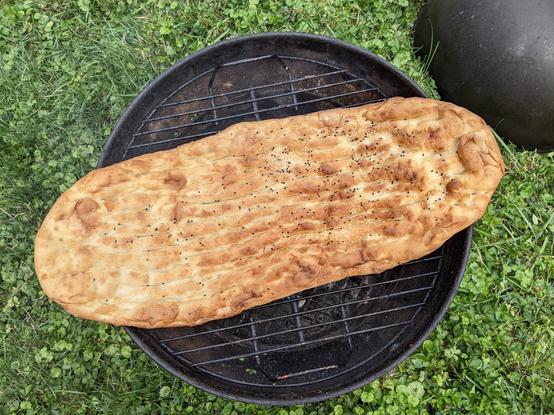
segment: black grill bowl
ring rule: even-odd
[[[198,327],[149,330],[127,327],[126,332],[157,364],[188,383],[220,396],[253,403],[282,405],[313,402],[335,397],[364,385],[388,372],[413,352],[431,332],[445,314],[463,276],[471,241],[471,227],[450,238],[437,252],[378,275],[354,277],[314,289],[246,311],[236,317],[207,323]],[[298,33],[266,33],[228,40],[206,48],[175,64],[147,86],[130,105],[116,126],[103,151],[99,166],[105,166],[146,153],[171,148],[213,134],[236,122],[290,116],[337,107],[352,106],[379,101],[392,96],[425,96],[416,84],[387,62],[364,50],[331,38]]]

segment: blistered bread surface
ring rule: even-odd
[[[57,200],[37,233],[35,245],[35,266],[40,283],[46,294],[76,317],[147,328],[194,325],[235,315],[244,310],[314,287],[351,276],[378,273],[432,252],[453,235],[481,218],[504,172],[503,160],[490,128],[478,116],[453,104],[422,98],[394,98],[380,103],[346,109],[335,109],[302,116],[236,124],[216,135],[169,150],[141,156],[86,174]]]

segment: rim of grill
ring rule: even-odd
[[[125,330],[141,348],[159,365],[185,381],[219,396],[262,404],[287,404],[313,402],[334,397],[357,388],[389,371],[408,356],[426,338],[443,316],[461,280],[469,251],[471,227],[454,237],[434,253],[378,275],[353,277],[307,291],[251,309],[229,319],[213,321],[197,327],[147,330],[129,327]],[[364,50],[327,37],[294,33],[270,33],[233,39],[208,47],[185,59],[166,71],[144,89],[121,117],[104,150],[99,167],[149,152],[166,149],[213,134],[238,121],[258,120],[300,114],[333,107],[350,107],[383,100],[390,96],[384,89],[389,78],[406,87],[407,95],[425,96],[415,84],[391,65]],[[355,68],[351,62],[302,56],[294,48],[295,43],[336,48],[341,53],[358,54],[387,75],[374,80],[370,72]],[[260,54],[246,57],[240,54],[211,66],[207,62],[234,48],[239,49],[249,42],[265,46]],[[252,74],[253,65],[270,68],[275,79],[268,77],[262,82],[240,84],[239,70]],[[301,363],[287,367],[286,356],[300,356],[309,361],[311,352],[322,364]],[[338,346],[344,356],[326,355],[322,346],[331,348]],[[288,42],[283,54],[277,45],[266,45],[272,41]],[[382,342],[364,355],[363,347],[372,347],[368,339]],[[179,78],[179,71],[186,72],[195,65],[202,67]],[[314,73],[297,73],[303,65],[313,69]],[[235,79],[227,92],[222,79]],[[367,366],[372,366],[368,373],[362,373]]]

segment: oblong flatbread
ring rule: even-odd
[[[35,266],[40,283],[47,295],[75,316],[116,324],[148,328],[195,325],[235,315],[244,310],[310,288],[355,275],[378,273],[429,253],[482,216],[505,170],[501,155],[491,130],[479,116],[452,104],[423,98],[394,98],[381,103],[346,109],[337,109],[288,118],[236,124],[217,134],[170,150],[153,153],[89,172],[59,198],[39,229],[35,243]]]

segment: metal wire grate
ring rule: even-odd
[[[294,296],[249,310],[233,318],[211,322],[198,327],[145,330],[140,331],[184,366],[244,385],[292,386],[321,381],[349,371],[380,355],[384,350],[399,347],[399,340],[407,328],[414,324],[431,295],[441,268],[443,249],[377,276],[355,277],[303,292]],[[202,72],[182,84],[162,99],[138,125],[123,153],[123,159],[150,152],[169,148],[216,133],[237,122],[289,116],[338,107],[349,107],[383,100],[387,96],[367,78],[333,64],[291,56],[264,55],[255,58],[232,61]],[[262,70],[264,82],[257,83],[248,75]]]
[[[387,97],[375,86],[364,79],[336,66],[304,58],[269,55],[229,63],[213,68],[198,75],[182,85],[160,102],[142,122],[125,150],[124,158],[130,158],[143,153],[181,144],[188,141],[217,133],[230,125],[240,121],[268,119],[307,113],[337,107],[349,107],[383,100]],[[235,74],[239,64],[246,74],[255,64],[257,70],[264,70],[267,65],[279,81],[258,85],[248,85],[249,79],[237,78]],[[306,73],[306,67],[310,67],[314,70],[306,75],[293,75],[299,63]],[[203,90],[208,93],[190,99],[190,89]],[[228,76],[230,67],[234,76]],[[241,88],[241,84],[249,86]]]
[[[307,354],[316,352],[324,345],[341,343],[342,357],[353,352],[366,355],[361,361],[371,360],[385,348],[390,347],[402,334],[405,328],[412,324],[427,301],[434,286],[441,265],[442,249],[428,256],[377,276],[357,277],[309,290],[294,296],[252,309],[234,318],[208,323],[199,327],[151,330],[150,334],[172,355],[181,360],[188,366],[211,372],[216,375],[227,376],[239,367],[240,378],[235,380],[244,383],[242,375],[245,370],[250,374],[253,382],[288,386],[304,381],[316,371],[326,371],[332,377],[334,372],[348,370],[350,364],[360,363],[358,359],[352,362],[344,361],[336,356],[328,361],[317,359],[315,366],[310,363],[303,366],[292,368],[273,367],[270,356],[278,354],[276,361],[286,358],[283,353]]]

